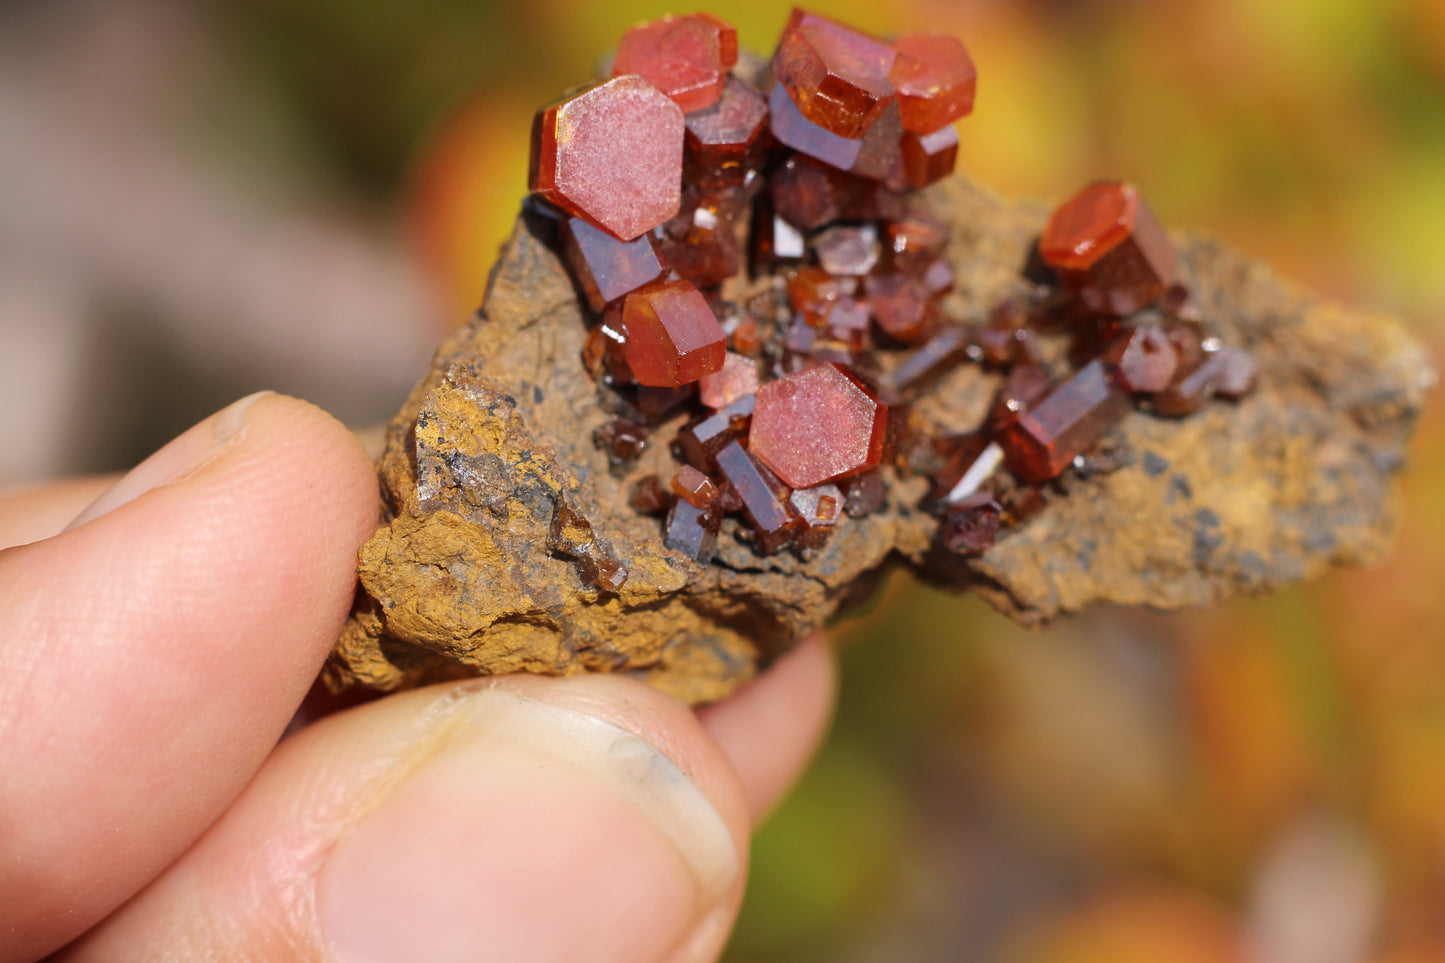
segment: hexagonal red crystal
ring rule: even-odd
[[[1169,238],[1134,186],[1123,182],[1095,182],[1059,207],[1052,215],[1039,242],[1040,257],[1054,270],[1064,285],[1075,290],[1090,310],[1122,316],[1130,315],[1158,299],[1171,283],[1176,255]]]
[[[715,410],[722,410],[744,396],[756,393],[759,383],[758,361],[741,354],[728,351],[721,370],[703,377],[699,381],[699,397],[703,404]]]
[[[898,54],[889,76],[898,91],[904,129],[919,134],[931,133],[971,113],[975,100],[977,71],[964,45],[954,37],[936,33],[905,35],[891,44]]]
[[[563,209],[624,240],[631,240],[674,217],[680,206],[684,124],[681,108],[647,81],[630,74],[594,85],[540,110],[534,119],[529,188]]]
[[[703,295],[690,282],[679,280],[654,283],[628,295],[623,303],[621,324],[626,338],[621,350],[639,384],[654,387],[676,387],[693,382],[722,368],[726,352],[726,337]]]
[[[1112,370],[1116,381],[1123,390],[1135,392],[1160,392],[1170,386],[1178,369],[1179,358],[1167,335],[1159,325],[1146,324],[1127,330],[1108,345],[1101,357]]]
[[[685,152],[689,179],[706,188],[741,184],[749,171],[758,167],[768,140],[767,127],[768,110],[766,101],[756,89],[740,78],[729,77],[723,87],[721,97],[715,104],[688,114],[685,119]]]
[[[955,168],[959,142],[955,128],[947,125],[934,132],[923,135],[905,131],[902,136],[901,145],[902,167],[905,181],[909,187],[924,187],[948,176]]]
[[[614,77],[631,74],[640,75],[676,102],[685,113],[715,105],[722,93],[724,81],[737,60],[737,36],[733,26],[712,14],[698,13],[684,16],[668,16],[635,26],[625,33],[619,45],[612,71]]]
[[[824,17],[795,8],[785,28],[773,61],[774,74],[806,119],[841,137],[859,138],[897,92],[889,75],[898,54],[882,41]]]
[[[749,436],[749,450],[793,488],[807,488],[863,472],[878,465],[882,457],[887,408],[865,387],[836,365],[822,364],[785,376],[762,386],[758,391]]]

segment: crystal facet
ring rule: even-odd
[[[660,279],[667,273],[667,268],[660,259],[651,238],[646,235],[624,242],[593,226],[582,218],[572,217],[565,220],[560,228],[569,265],[589,304],[594,311],[600,311],[609,303],[644,285]]]
[[[954,37],[937,33],[905,35],[891,44],[898,55],[890,76],[898,91],[904,128],[911,132],[925,134],[933,132],[966,116],[972,111],[976,92],[976,69],[964,45]]]
[[[1128,396],[1113,385],[1102,361],[1094,361],[1082,368],[1000,432],[999,440],[1004,450],[1009,469],[1026,482],[1037,483],[1056,477],[1079,455],[1088,450],[1130,408]]]
[[[729,72],[736,62],[738,49],[736,31],[730,24],[710,14],[702,13],[683,16],[666,16],[651,22],[637,25],[626,32],[619,44],[613,67],[613,76],[639,75],[676,102],[685,113],[709,107],[718,101]]]
[[[686,281],[666,281],[647,286],[627,296],[622,309],[622,325],[626,340],[621,350],[639,384],[658,387],[678,387],[722,369],[726,351],[726,337],[706,300],[694,285]]]
[[[632,240],[676,215],[680,205],[684,123],[681,108],[643,78],[629,74],[592,86],[540,110],[534,120],[528,188],[570,213],[583,218],[623,240]]]
[[[818,15],[795,8],[786,25],[772,64],[779,83],[808,120],[841,137],[858,138],[896,96],[896,88],[888,76],[898,55],[893,49],[878,39]]]
[[[743,79],[732,77],[724,84],[720,99],[709,107],[689,113],[685,118],[685,161],[689,181],[705,187],[737,186],[744,182],[749,172],[761,166],[762,156],[767,144],[767,103],[761,94]]]
[[[1074,290],[1091,310],[1122,316],[1132,314],[1158,299],[1172,281],[1175,253],[1169,238],[1135,187],[1123,182],[1095,182],[1061,206],[1051,215],[1039,243],[1039,255],[1058,275],[1063,285]]]
[[[887,408],[864,386],[835,365],[824,363],[769,382],[759,389],[749,439],[751,451],[793,488],[806,488],[866,471],[881,463]]]

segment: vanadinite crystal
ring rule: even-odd
[[[1080,455],[1089,449],[1129,408],[1128,397],[1113,385],[1102,362],[1094,360],[1020,416],[1002,431],[1000,438],[1009,468],[1026,482],[1041,482],[1058,476]]]
[[[685,156],[687,173],[693,182],[710,187],[740,185],[748,174],[760,166],[767,143],[767,104],[761,94],[744,80],[733,77],[728,79],[717,102],[709,107],[691,112],[685,117]]]
[[[836,365],[824,364],[769,382],[759,389],[749,437],[751,451],[793,488],[807,488],[865,471],[880,464],[887,409],[863,385]]]
[[[529,178],[530,189],[565,210],[587,220],[623,240],[632,240],[676,215],[680,205],[684,123],[680,107],[642,77],[626,75],[593,86],[540,110],[534,121]]]
[[[607,304],[644,285],[662,278],[667,272],[658,255],[651,238],[645,235],[630,241],[620,241],[581,218],[572,217],[563,222],[561,231],[573,276],[577,280],[594,311],[601,311]]]
[[[534,135],[532,189],[558,207],[537,206],[557,227],[562,252],[594,318],[582,357],[612,415],[593,435],[616,476],[649,472],[630,481],[630,504],[643,515],[666,515],[665,545],[706,564],[723,534],[766,554],[790,548],[806,560],[827,549],[833,529],[896,504],[890,487],[899,474],[924,474],[931,483],[916,507],[939,518],[938,548],[964,557],[982,553],[1048,502],[1041,486],[1074,468],[1088,472],[1100,438],[1129,410],[1181,417],[1218,398],[1239,398],[1253,387],[1250,355],[1209,335],[1206,320],[1186,288],[1174,281],[1174,248],[1133,185],[1093,183],[1052,213],[1037,249],[1057,286],[1029,265],[1019,287],[982,319],[957,317],[948,226],[930,217],[928,200],[914,192],[951,174],[960,143],[953,125],[973,110],[977,71],[963,43],[941,34],[911,34],[890,43],[816,14],[794,9],[759,88],[754,67],[733,76],[737,39],[731,27],[711,15],[670,16],[635,27],[623,38],[608,81],[585,89],[538,113]],[[972,430],[930,438],[916,426],[928,390],[968,362],[998,383],[993,403]],[[556,549],[583,561],[601,589],[628,576],[588,537]],[[671,422],[673,469],[660,475],[649,440]]]
[[[718,17],[703,13],[684,16],[669,16],[633,27],[622,37],[613,66],[613,76],[640,75],[673,100],[686,112],[707,108],[717,102],[726,79],[738,56],[736,30]]]
[[[622,351],[633,374],[641,385],[659,387],[677,387],[722,369],[726,353],[726,337],[702,294],[688,281],[654,283],[626,297],[622,311],[622,328],[626,339]]]
[[[882,41],[818,15],[795,8],[785,28],[772,66],[778,81],[807,120],[839,136],[853,138],[860,136],[897,94],[889,75],[898,54]]]
[[[1039,253],[1065,286],[1074,289],[1091,309],[1122,316],[1132,314],[1160,298],[1172,280],[1175,256],[1172,243],[1134,186],[1119,182],[1094,182],[1054,212],[1039,241]]]
[[[898,91],[904,129],[911,132],[929,134],[968,115],[973,109],[976,90],[976,69],[964,45],[954,37],[935,33],[905,35],[891,44],[897,55],[890,76]]]

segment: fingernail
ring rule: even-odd
[[[259,400],[275,393],[270,391],[261,391],[241,399],[189,429],[143,461],[102,494],[65,527],[69,531],[110,512],[159,486],[179,480],[194,473],[244,437],[247,411]]]
[[[489,959],[514,961],[567,960],[640,962],[661,959],[717,914],[736,882],[740,866],[728,828],[705,794],[661,751],[635,734],[599,718],[499,689],[480,689],[448,721],[417,762],[391,784],[331,851],[319,876],[317,900],[321,933],[342,961]]]

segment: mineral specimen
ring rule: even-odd
[[[380,465],[386,522],[362,551],[358,605],[327,669],[330,682],[387,689],[470,673],[629,671],[693,703],[719,699],[864,590],[884,563],[904,563],[934,581],[976,591],[1014,618],[1034,625],[1097,601],[1174,608],[1279,587],[1336,565],[1380,558],[1396,516],[1391,479],[1433,373],[1423,352],[1393,319],[1305,296],[1212,241],[1165,234],[1132,184],[1096,183],[1054,211],[1004,203],[950,173],[957,149],[953,122],[972,110],[976,75],[961,43],[929,34],[885,42],[810,13],[794,12],[772,61],[772,72],[733,70],[732,29],[708,15],[663,19],[629,33],[609,79],[538,112],[529,199],[475,319],[448,341],[392,426]]]

